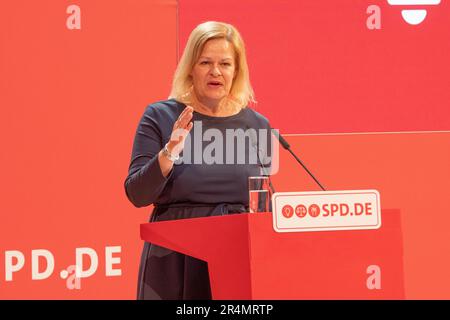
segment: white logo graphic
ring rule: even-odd
[[[96,250],[88,247],[75,248],[75,264],[70,266],[66,269],[61,270],[59,273],[61,279],[65,280],[67,289],[71,290],[76,289],[81,289],[81,279],[93,276],[97,271],[99,264],[99,256]],[[54,255],[51,251],[44,249],[35,249],[31,251],[31,280],[45,280],[50,278],[54,273],[56,264]],[[4,253],[4,263],[5,281],[10,282],[14,282],[13,275],[22,270],[26,264],[26,256],[23,252],[16,250],[6,250]],[[104,261],[101,261],[105,268],[105,277],[122,276],[122,269],[116,266],[121,264],[121,257],[116,255],[122,252],[121,246],[105,246]],[[90,265],[86,264],[86,259],[90,260]],[[0,259],[3,255],[0,252]],[[46,269],[42,270],[43,266]],[[82,268],[89,267],[86,269]]]
[[[272,194],[273,216],[273,227],[276,232],[301,232],[324,231],[351,230],[366,230],[377,229],[381,227],[381,215],[380,196],[378,190],[342,190],[340,191],[321,191],[299,192],[280,192]]]
[[[412,25],[417,25],[424,21],[426,17],[427,13],[426,9],[406,9],[401,11],[402,16],[404,20],[408,23]],[[437,5],[442,1],[438,0],[387,0],[390,5],[414,6],[435,5]]]

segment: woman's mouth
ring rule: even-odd
[[[223,84],[219,81],[211,81],[207,83],[208,87],[213,88],[219,88],[223,86]]]

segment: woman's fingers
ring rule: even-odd
[[[183,112],[179,115],[178,120],[184,117],[187,113],[191,113],[193,112],[193,108],[189,106],[188,106],[182,111]]]
[[[190,123],[193,116],[193,114],[191,113],[186,113],[180,121],[180,127],[184,129],[186,129],[187,125]]]
[[[174,130],[179,129],[186,129],[186,127],[191,120],[193,116],[193,111],[192,107],[188,107],[184,109],[177,120],[174,125]]]
[[[187,133],[189,133],[193,127],[193,123],[191,121],[188,125],[187,129],[186,127]]]
[[[172,133],[171,138],[169,142],[170,146],[180,152],[183,147],[183,143],[186,137],[190,131],[193,127],[193,123],[191,122],[193,115],[193,107],[187,106],[182,112],[174,124]]]
[[[179,119],[179,124],[181,128],[185,128],[186,126],[192,118],[193,116],[193,111],[192,107],[187,107],[180,116]]]

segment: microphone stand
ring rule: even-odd
[[[279,141],[283,147],[285,149],[289,151],[296,160],[306,171],[314,180],[320,188],[324,191],[326,191],[324,187],[322,185],[316,178],[308,169],[304,164],[296,155],[291,149],[289,143],[283,138],[279,132],[274,129],[271,129],[272,133]]]

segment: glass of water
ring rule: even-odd
[[[265,212],[270,212],[269,204],[271,195],[269,184],[269,178],[266,176],[252,176],[248,178],[249,182],[249,209],[250,213]]]

